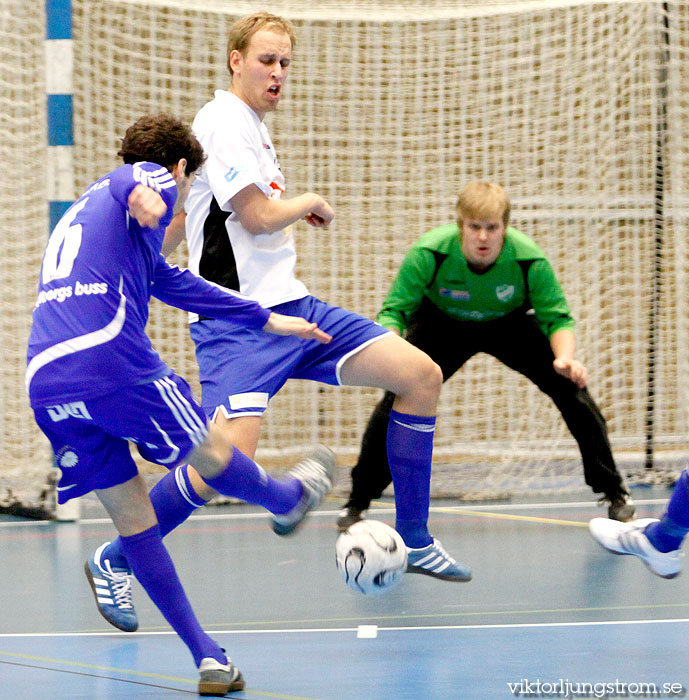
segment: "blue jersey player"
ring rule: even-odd
[[[188,461],[216,491],[266,507],[274,514],[274,528],[281,533],[293,530],[330,487],[334,460],[325,447],[299,464],[285,480],[275,481],[227,440],[194,400],[187,384],[162,362],[145,333],[150,297],[204,316],[231,320],[234,324],[279,335],[290,335],[325,343],[331,339],[312,322],[270,312],[256,302],[167,263],[160,252],[166,225],[183,205],[195,173],[205,159],[204,152],[188,126],[165,114],[141,118],[127,130],[120,153],[125,164],[94,183],[67,211],[50,236],[43,259],[29,345],[26,384],[37,423],[50,440],[61,475],[57,489],[60,503],[94,490],[115,523],[129,566],[160,611],[187,645],[200,672],[199,694],[221,696],[244,687],[242,675],[223,651],[200,627],[162,541],[161,532],[171,529],[169,521],[160,523],[129,449],[132,442],[145,459],[171,468]],[[116,603],[126,597],[131,574],[123,574],[99,551],[86,562],[86,573],[105,618],[127,630],[133,627],[126,610]],[[175,472],[183,489],[187,473],[183,469]],[[110,608],[119,614],[113,621],[107,614]]]

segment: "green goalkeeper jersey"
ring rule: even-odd
[[[504,245],[495,263],[487,271],[475,272],[470,269],[462,252],[458,224],[449,224],[432,230],[423,235],[407,254],[385,300],[377,321],[384,326],[403,333],[415,313],[425,298],[454,320],[486,322],[497,319],[518,309],[533,309],[539,326],[548,338],[559,329],[574,329],[574,322],[563,292],[551,266],[541,249],[528,237],[516,229],[507,227]]]

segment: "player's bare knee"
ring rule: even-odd
[[[443,381],[442,371],[439,365],[433,361],[430,357],[424,356],[419,365],[417,385],[423,388],[423,391],[438,398],[441,390]]]
[[[409,365],[404,390],[397,395],[406,397],[425,406],[436,403],[440,394],[443,381],[442,370],[432,359],[423,353],[419,353],[413,364]]]
[[[204,479],[215,477],[224,470],[232,457],[233,447],[225,438],[218,427],[210,423],[208,433],[204,441],[187,456],[186,460],[194,469],[197,474],[189,474],[192,485],[199,495],[203,497],[206,490],[211,489],[208,498],[212,497],[216,493],[205,483]]]
[[[217,495],[217,492],[205,482],[199,473],[195,468],[191,467],[188,472],[190,482],[195,492],[202,500],[207,501],[211,500],[215,496]]]
[[[188,474],[191,485],[197,496],[204,501],[208,501],[218,494],[212,487],[207,484],[204,478],[211,478],[217,475],[221,472],[225,465],[221,465],[220,460],[214,459],[208,460],[206,456],[200,459],[198,453],[189,456],[188,461],[189,465]],[[203,472],[202,472],[194,465],[202,466]]]

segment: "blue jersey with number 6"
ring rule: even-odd
[[[171,305],[212,317],[230,318],[251,326],[262,327],[270,314],[256,303],[237,293],[211,284],[190,272],[168,264],[160,252],[165,229],[170,221],[177,194],[176,183],[167,169],[152,162],[121,166],[96,182],[69,208],[51,234],[44,254],[28,349],[26,384],[32,406],[39,406],[109,394],[121,387],[151,381],[172,373],[157,354],[145,332],[149,300],[152,295]],[[159,192],[168,209],[156,228],[141,227],[128,213],[127,198],[139,183]]]

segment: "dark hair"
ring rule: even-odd
[[[190,127],[178,119],[168,114],[146,115],[139,119],[126,130],[118,155],[128,164],[144,161],[154,162],[171,170],[183,157],[187,162],[184,175],[189,176],[201,167],[206,157],[200,144],[194,135]]]

